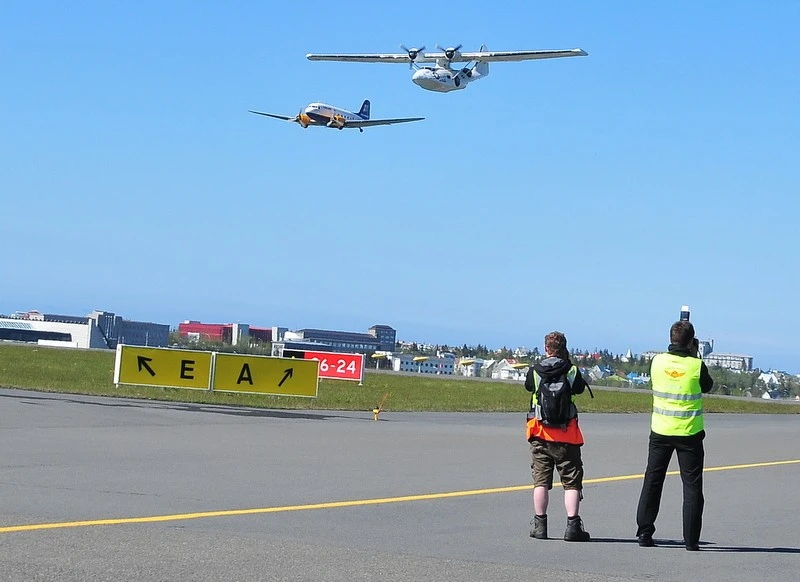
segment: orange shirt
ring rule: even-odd
[[[578,418],[571,419],[565,428],[545,426],[538,419],[534,418],[527,421],[527,440],[534,438],[546,441],[580,445],[584,445],[584,439],[578,424]]]

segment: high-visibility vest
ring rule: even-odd
[[[530,441],[531,439],[535,438],[547,441],[579,445],[584,445],[584,438],[578,423],[577,415],[568,422],[565,428],[546,426],[536,418],[534,412],[530,412],[526,422],[526,440]],[[533,373],[534,379],[534,392],[532,393],[530,410],[535,411],[538,403],[537,394],[541,378],[539,374],[534,369]],[[566,374],[568,382],[572,386],[577,375],[577,367],[573,365]],[[571,398],[574,409],[574,394]]]
[[[653,407],[651,419],[651,430],[658,434],[668,436],[690,436],[698,433],[704,429],[702,394],[700,383],[700,375],[702,362],[699,358],[662,353],[654,357],[651,364],[651,378],[653,389]]]

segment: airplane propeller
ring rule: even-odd
[[[470,63],[466,63],[468,64],[462,68],[461,71],[466,77],[471,78],[474,70],[477,66],[479,62],[480,61],[475,61],[470,67]]]
[[[410,49],[401,44],[400,47],[402,49],[407,53],[410,60],[409,69],[413,68],[415,64],[415,60],[421,52],[425,50],[425,46],[420,47],[418,48],[414,47],[410,48]]]
[[[290,123],[297,123],[301,125],[304,129],[308,126],[307,125],[303,120],[303,109],[301,108],[298,113],[295,117],[287,120]]]
[[[450,47],[446,48],[446,49],[437,44],[436,48],[442,51],[445,55],[448,61],[453,61],[452,60],[463,45],[461,44],[455,47]]]

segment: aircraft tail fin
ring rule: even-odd
[[[368,121],[370,117],[370,100],[365,100],[362,105],[358,113],[359,116]]]

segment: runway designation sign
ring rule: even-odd
[[[212,353],[208,352],[124,345],[117,345],[114,379],[114,384],[125,384],[174,387],[192,389],[210,389]]]
[[[282,395],[308,397],[317,397],[318,387],[318,361],[263,356],[217,353],[214,366],[213,391],[251,392],[275,395]]]
[[[320,378],[350,380],[358,381],[360,384],[363,380],[364,368],[364,355],[359,353],[320,352],[300,350],[287,350],[283,349],[283,356],[291,358],[300,358],[308,360],[315,360],[319,362],[318,374]]]

